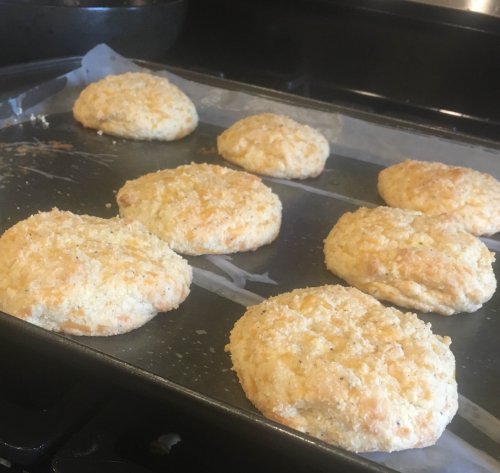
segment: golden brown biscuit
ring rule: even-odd
[[[378,299],[390,301],[404,307],[448,315],[460,312],[474,312],[493,296],[496,286],[496,281],[491,265],[495,260],[494,256],[479,239],[466,232],[461,219],[451,214],[431,216],[412,211],[382,207],[373,209],[361,208],[355,212],[344,214],[327,237],[324,250],[328,269],[354,286]]]
[[[490,175],[467,168],[436,163],[408,160],[404,162],[387,168],[379,173],[378,188],[381,195],[389,206],[419,211],[431,215],[438,215],[444,213],[452,213],[464,219],[466,230],[475,235],[491,235],[500,231],[500,183]]]
[[[266,417],[345,449],[357,452],[372,451],[392,451],[433,445],[457,411],[457,386],[454,378],[455,360],[449,347],[451,339],[432,334],[430,324],[425,324],[413,313],[403,313],[393,308],[386,308],[372,297],[353,289],[336,285],[296,290],[274,297],[248,309],[246,313],[235,325],[226,350],[230,351],[233,364],[246,395]]]
[[[165,78],[143,73],[127,73],[120,75],[108,76],[96,83],[91,84],[83,90],[74,105],[73,112],[76,120],[82,123],[85,127],[97,129],[114,136],[141,140],[160,140],[169,141],[181,138],[192,132],[198,124],[198,116],[194,104],[179,88],[172,84]]]
[[[87,216],[79,216],[55,209],[50,212],[38,213],[7,230],[0,239],[0,310],[46,329],[76,335],[108,336],[127,332],[143,325],[159,312],[174,309],[187,297],[192,277],[192,270],[185,260],[171,251],[168,245],[149,233],[143,225],[137,222],[115,218],[108,220]]]
[[[329,143],[321,133],[306,125],[302,125],[287,117],[273,114],[260,114],[243,119],[235,123],[218,137],[218,151],[225,159],[242,167],[246,170],[259,174],[288,179],[296,178],[303,179],[318,176],[323,170],[329,154]]]
[[[277,237],[280,228],[282,207],[279,198],[267,187],[261,183],[261,179],[248,173],[235,171],[219,166],[193,163],[173,169],[169,169],[146,175],[133,181],[128,181],[118,192],[117,199],[121,215],[139,220],[147,227],[149,231],[163,239],[177,252],[190,255],[209,254],[222,254],[252,250],[271,242]]]

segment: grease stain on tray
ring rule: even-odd
[[[35,173],[49,179],[57,179],[77,183],[73,175],[63,176],[47,172],[45,169],[52,168],[55,160],[64,155],[80,158],[94,162],[102,166],[109,168],[109,164],[116,155],[98,153],[98,154],[85,152],[74,150],[74,145],[70,143],[52,140],[45,142],[35,139],[31,141],[5,142],[0,142],[0,180],[4,181],[1,188],[5,188],[4,185],[10,182],[7,178],[15,177],[20,178],[30,173]],[[71,164],[71,169],[81,172],[79,164]],[[29,185],[27,180],[25,185]]]
[[[196,151],[200,154],[206,155],[217,154],[219,153],[215,147],[208,148],[204,146],[199,149]]]

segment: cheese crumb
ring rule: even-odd
[[[44,127],[45,128],[49,127],[49,122],[46,120],[45,115],[39,115],[38,114],[37,119],[41,121],[41,122]]]
[[[107,203],[106,205],[105,203],[106,208],[111,208],[111,203]]]
[[[101,130],[97,131],[97,134],[100,136],[104,135],[103,134],[103,132],[104,131]]]

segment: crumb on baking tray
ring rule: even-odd
[[[45,115],[39,115],[38,114],[37,119],[40,120],[44,128],[46,128],[50,125],[48,121],[46,120]]]
[[[40,121],[42,124],[44,128],[45,128],[49,127],[50,123],[46,120],[45,115],[39,115],[35,116],[32,112],[30,116],[30,121],[33,123],[37,122],[35,121]]]

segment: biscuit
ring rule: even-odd
[[[439,216],[428,216],[419,212],[383,207],[372,209],[360,208],[356,212],[344,214],[326,238],[324,250],[328,269],[351,285],[381,300],[386,300],[405,307],[448,315],[460,312],[474,312],[493,296],[496,286],[496,280],[492,268],[495,257],[480,240],[465,231],[461,219],[451,214],[443,214]]]
[[[172,84],[165,78],[143,73],[127,73],[120,75],[108,76],[96,83],[91,84],[83,90],[73,107],[74,118],[86,127],[96,129],[115,136],[140,140],[160,140],[169,141],[181,138],[192,132],[198,124],[198,116],[194,104],[179,88]]]
[[[438,215],[444,213],[452,213],[464,219],[466,230],[475,235],[491,235],[500,231],[500,182],[488,174],[482,173],[468,168],[451,166],[439,163],[424,162],[411,160],[389,167],[379,173],[378,188],[381,195],[389,206],[419,211],[431,215]]]
[[[171,251],[167,244],[149,233],[143,225],[137,222],[115,218],[109,220],[88,216],[79,216],[55,209],[50,212],[38,213],[8,229],[0,239],[0,310],[46,329],[76,335],[108,336],[127,332],[143,325],[159,312],[174,309],[187,297],[192,277],[191,268],[185,260]]]
[[[254,175],[214,165],[192,164],[173,168],[146,175],[133,181],[128,181],[118,192],[117,199],[121,215],[139,220],[146,226],[149,231],[166,241],[174,251],[188,255],[211,254],[222,254],[252,250],[271,242],[277,237],[280,228],[282,206],[279,198]]]
[[[451,339],[432,334],[431,326],[419,320],[416,315],[385,307],[373,298],[355,289],[333,285],[297,290],[276,296],[248,309],[232,330],[226,350],[231,352],[233,367],[248,398],[266,417],[332,444],[355,452],[400,450],[433,445],[456,413],[458,407],[454,357],[449,347]]]
[[[235,123],[218,137],[218,151],[226,160],[242,167],[249,172],[286,179],[296,178],[301,179],[316,177],[322,172],[330,152],[328,141],[321,133],[306,125],[302,125],[285,116],[270,114],[260,114],[243,119]]]

